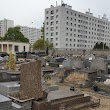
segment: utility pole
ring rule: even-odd
[[[104,41],[103,43],[103,55],[104,53]]]

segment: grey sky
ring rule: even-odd
[[[4,19],[5,18],[14,20],[15,24],[16,25],[20,25],[34,27],[40,28],[41,27],[44,20],[44,9],[50,7],[50,5],[54,5],[55,7],[56,1],[58,2],[58,5],[60,5],[61,0],[0,0],[0,19]],[[101,17],[104,13],[108,15],[107,16],[110,20],[110,0],[63,0],[66,3],[72,6],[73,9],[82,12],[86,12],[89,7],[95,16],[101,15]],[[31,23],[32,21],[33,23],[33,24]]]

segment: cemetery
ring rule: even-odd
[[[47,110],[45,109],[52,110],[75,110],[90,107],[99,106],[99,97],[95,99],[90,95],[88,95],[84,93],[82,93],[82,89],[84,90],[89,89],[91,92],[91,94],[94,90],[93,86],[94,87],[98,86],[96,87],[100,90],[94,92],[98,94],[105,93],[102,95],[108,95],[109,90],[110,91],[109,87],[109,83],[107,82],[110,78],[109,77],[109,57],[104,57],[93,55],[84,55],[86,56],[76,55],[64,55],[63,57],[53,56],[48,56],[42,57],[33,55],[32,57],[28,57],[21,61],[13,57],[12,53],[10,53],[9,56],[8,60],[1,61],[0,66],[0,99],[4,99],[0,103],[5,103],[3,104],[9,103],[5,108],[2,104],[0,110]],[[48,65],[46,64],[49,63]]]

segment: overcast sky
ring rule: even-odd
[[[58,6],[59,4],[60,6],[61,0],[5,0],[0,0],[0,19],[5,19],[3,18],[14,20],[15,25],[18,25],[27,26],[40,28],[41,27],[44,20],[44,9],[50,7],[50,5],[54,5],[55,7],[56,1],[58,2]],[[63,0],[66,3],[72,6],[72,9],[85,13],[88,9],[89,8],[90,8],[92,13],[96,16],[101,15],[102,17],[104,13],[106,14],[109,19],[110,19],[110,0]]]

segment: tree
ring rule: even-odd
[[[46,81],[51,80],[51,76],[48,74],[44,74],[43,76],[45,81],[48,82]]]
[[[109,47],[105,44],[107,43],[100,42],[102,43],[98,43],[98,41],[94,46],[93,50],[94,49],[109,49]]]
[[[44,36],[43,38],[39,39],[33,44],[33,48],[36,49],[42,50],[43,49],[46,47],[49,47],[47,48],[52,49],[53,48],[53,44],[46,40],[44,40]]]
[[[9,57],[9,59],[7,63],[7,68],[10,70],[15,70],[16,68],[15,60],[13,55],[12,52],[10,52]]]
[[[30,40],[25,37],[24,36],[20,31],[20,27],[15,27],[13,28],[9,28],[3,39],[5,41],[10,41],[23,42],[30,42],[28,41]]]

